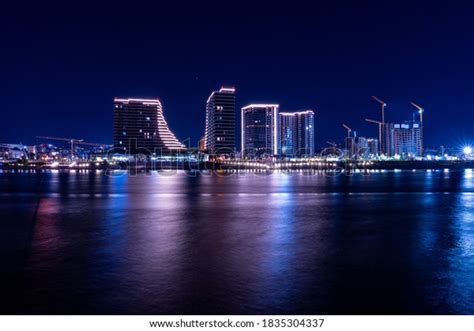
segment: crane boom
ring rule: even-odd
[[[380,121],[378,121],[370,119],[366,119],[364,120],[371,123],[380,124],[378,125],[384,124]]]
[[[353,130],[345,124],[342,124],[342,125],[349,133]]]
[[[83,139],[79,139],[62,137],[42,136],[36,136],[36,138],[41,139],[49,140],[66,141],[73,143],[77,145],[79,144],[82,145],[101,146],[109,146],[108,144],[98,143],[86,142],[85,143]]]
[[[423,108],[414,102],[410,102],[411,105],[418,109],[418,112],[420,116],[420,122],[422,126],[423,123],[423,118],[424,108]]]
[[[424,110],[424,108],[423,108],[414,102],[410,102],[411,105],[418,109],[418,110],[423,112]]]
[[[383,154],[385,150],[385,108],[387,104],[376,96],[372,96],[373,99],[378,102],[381,106],[381,122],[379,125],[379,135],[380,149],[380,153]]]
[[[42,136],[36,136],[36,138],[50,140],[54,140],[74,142],[83,142],[83,139],[78,139],[70,138],[60,137]]]
[[[387,104],[383,101],[377,97],[376,96],[372,96],[373,99],[381,104],[381,105],[386,106]]]

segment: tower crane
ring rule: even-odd
[[[347,130],[347,137],[345,142],[346,150],[346,157],[348,160],[351,156],[352,157],[353,152],[349,150],[349,144],[351,140],[351,134],[352,130],[348,125],[344,124],[341,125]],[[351,149],[353,149],[353,141],[351,144]]]
[[[350,127],[345,124],[342,124],[342,125],[347,131],[347,137],[350,138],[350,133],[351,135],[352,129]]]
[[[414,102],[409,103],[416,108],[418,109],[418,112],[420,116],[420,123],[422,127],[423,124],[423,118],[424,108],[423,108]]]
[[[381,127],[379,124],[379,135],[380,149],[382,154],[384,153],[385,149],[384,137],[385,121],[385,108],[387,104],[383,101],[375,96],[372,96],[372,100],[373,99],[378,102],[381,106]]]
[[[104,148],[108,146],[107,144],[103,144],[97,143],[86,142],[85,143],[83,139],[81,139],[70,138],[62,137],[42,136],[37,136],[35,137],[39,139],[52,140],[69,142],[71,147],[71,160],[74,156],[75,146],[78,145],[101,146],[100,147]]]
[[[382,129],[384,125],[384,123],[383,122],[370,119],[365,119],[365,121],[376,124],[378,125],[379,135],[379,140],[382,135]],[[380,140],[379,141],[379,145],[380,143],[379,150],[380,154],[383,154],[382,146]]]
[[[423,157],[423,118],[424,108],[423,108],[419,105],[414,102],[409,103],[416,108],[418,109],[418,112],[420,116],[420,122],[421,140],[421,154]]]

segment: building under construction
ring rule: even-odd
[[[414,121],[412,122],[406,122],[401,124],[391,123],[386,123],[385,130],[386,152],[388,156],[398,156],[409,159],[423,156],[423,130],[420,122]]]

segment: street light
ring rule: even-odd
[[[473,151],[473,150],[471,146],[465,146],[463,149],[463,153],[466,155],[471,155]]]

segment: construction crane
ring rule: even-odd
[[[348,125],[344,124],[341,125],[347,130],[347,137],[345,142],[346,152],[347,150],[346,157],[348,160],[352,155],[353,154],[352,151],[349,151],[349,144],[351,144],[351,148],[352,150],[353,143],[351,143],[351,134],[352,130]]]
[[[35,138],[49,140],[64,141],[69,142],[71,147],[71,160],[74,156],[75,146],[78,145],[101,146],[100,147],[104,148],[108,146],[107,144],[94,143],[88,142],[84,142],[84,140],[80,139],[61,137],[42,136],[38,136]]]
[[[370,119],[365,119],[365,121],[376,124],[378,125],[379,135],[379,139],[382,135],[382,129],[384,125],[381,121],[378,121]],[[379,149],[380,154],[384,153],[383,152],[382,147],[379,140],[379,144],[380,144]]]
[[[380,148],[381,154],[383,154],[385,150],[384,138],[385,118],[385,108],[387,104],[383,101],[375,96],[372,96],[373,99],[378,102],[381,106],[381,127],[379,124],[379,136]]]
[[[347,131],[347,136],[349,139],[352,131],[352,129],[350,127],[345,124],[342,124],[342,125]]]
[[[420,125],[421,137],[423,137],[423,118],[424,108],[423,108],[414,102],[409,103],[416,108],[418,109],[418,112],[420,116]],[[421,155],[423,155],[423,139],[421,139]]]
[[[418,109],[418,112],[420,116],[420,123],[422,127],[423,124],[423,118],[424,108],[423,108],[414,102],[409,103],[416,108]]]

